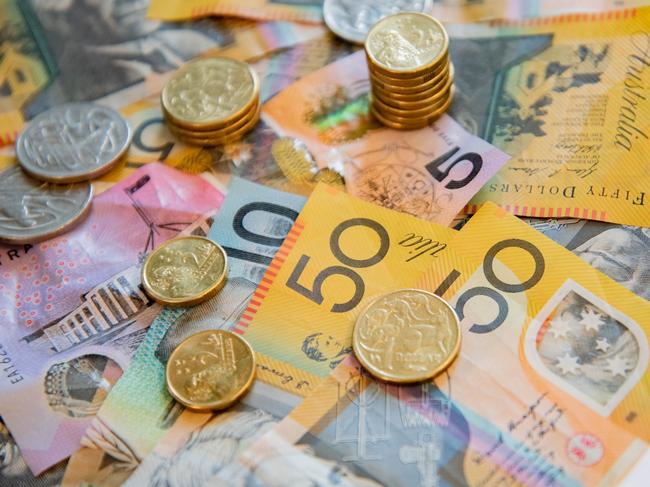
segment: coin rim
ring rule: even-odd
[[[197,235],[185,235],[170,239],[164,242],[151,252],[147,256],[142,266],[141,275],[141,281],[146,294],[158,303],[170,307],[189,307],[203,302],[217,294],[223,287],[226,283],[229,269],[227,253],[221,246],[212,240],[206,237]],[[166,246],[171,244],[172,242],[186,239],[197,239],[206,241],[216,246],[222,252],[224,259],[224,269],[217,282],[207,289],[195,296],[179,298],[171,298],[163,296],[154,289],[149,281],[147,274],[147,269],[154,255]]]
[[[206,147],[211,147],[225,144],[237,141],[253,130],[259,121],[261,112],[262,104],[257,111],[255,117],[251,118],[247,124],[243,126],[237,131],[222,137],[190,137],[178,134],[171,130],[170,130],[175,137],[182,142],[191,145]]]
[[[369,112],[378,122],[386,127],[397,130],[417,130],[425,128],[435,121],[447,112],[453,101],[455,94],[455,87],[452,85],[448,99],[444,105],[430,116],[420,121],[415,121],[411,124],[392,120],[388,117],[377,113],[372,104],[369,104]]]
[[[451,90],[450,86],[433,101],[422,108],[416,108],[402,109],[396,108],[384,102],[382,98],[373,93],[370,94],[370,101],[374,106],[375,110],[379,112],[385,117],[389,118],[411,119],[415,121],[426,119],[436,113],[448,100]]]
[[[216,56],[214,57],[204,58],[191,61],[179,68],[165,84],[160,96],[161,106],[165,117],[171,119],[174,124],[185,127],[190,130],[208,130],[220,128],[243,116],[259,98],[260,86],[259,78],[256,71],[247,63],[230,57],[222,56]],[[174,115],[168,106],[167,94],[168,84],[180,73],[189,69],[192,65],[202,63],[210,63],[219,59],[224,60],[245,66],[251,76],[253,83],[253,92],[249,100],[238,110],[225,118],[217,119],[214,118],[205,120],[201,122],[187,120]]]
[[[382,105],[389,107],[385,110],[391,113],[391,109],[398,112],[412,112],[436,106],[440,106],[442,101],[446,101],[450,91],[454,86],[454,82],[453,78],[448,78],[432,95],[417,101],[408,101],[396,100],[373,86],[368,96],[377,101]],[[395,113],[394,116],[408,116],[408,114],[403,114]]]
[[[336,22],[331,21],[337,17],[331,11],[331,5],[337,0],[325,0],[323,3],[323,19],[326,25],[333,34],[351,43],[359,45],[363,45],[368,34],[372,27],[368,30],[362,38],[354,36],[347,35],[342,29],[338,29]],[[421,13],[431,12],[433,9],[433,0],[423,0],[424,9]],[[379,18],[378,22],[388,15]],[[419,12],[415,10],[408,10],[414,12]]]
[[[37,243],[51,239],[63,234],[75,227],[88,217],[91,209],[94,192],[93,185],[87,181],[72,183],[69,184],[86,184],[89,189],[86,197],[81,208],[80,212],[67,221],[61,224],[56,228],[48,232],[27,237],[9,237],[0,233],[0,243],[11,245],[20,245]],[[0,173],[1,174],[13,167],[22,171],[22,167],[18,165],[11,166]],[[32,176],[26,173],[27,176],[34,179]]]
[[[207,411],[224,409],[230,406],[236,402],[248,392],[254,382],[256,375],[257,361],[255,352],[250,343],[238,334],[228,330],[218,329],[206,330],[195,333],[185,339],[173,350],[168,359],[165,369],[165,380],[167,389],[174,399],[188,408],[197,411]],[[227,400],[217,401],[204,405],[198,405],[185,400],[182,396],[171,383],[170,377],[172,360],[177,351],[182,350],[183,345],[190,340],[195,338],[199,335],[205,335],[214,333],[219,332],[234,336],[241,341],[250,352],[252,359],[252,371],[243,387],[235,394]]]
[[[441,72],[448,70],[452,60],[448,54],[441,61],[439,65],[424,73],[418,73],[410,77],[403,77],[399,78],[383,72],[370,62],[368,62],[368,69],[371,76],[381,82],[385,84],[404,89],[409,89],[413,90],[422,86],[430,86],[435,83],[434,79],[439,79]]]
[[[424,92],[429,91],[447,76],[452,76],[456,73],[452,63],[450,61],[438,71],[427,81],[410,85],[402,85],[395,83],[391,80],[390,82],[386,79],[372,70],[369,70],[369,78],[372,85],[381,85],[381,89],[402,95],[416,95]]]
[[[23,170],[32,177],[41,181],[59,184],[78,183],[95,179],[109,172],[121,162],[128,151],[132,142],[133,132],[129,123],[118,111],[100,104],[89,102],[70,102],[52,108],[30,120],[27,127],[21,133],[15,142],[16,159]],[[55,110],[61,109],[62,107],[83,106],[88,106],[88,105],[101,108],[117,115],[126,127],[126,139],[121,149],[115,157],[106,163],[90,171],[72,173],[60,175],[53,175],[40,172],[27,164],[31,159],[25,155],[24,140],[31,125],[40,118]]]
[[[375,297],[364,307],[358,315],[353,329],[352,346],[355,357],[368,373],[379,380],[390,383],[403,384],[418,383],[430,380],[445,371],[458,356],[460,349],[462,338],[460,324],[460,320],[454,308],[444,299],[429,291],[415,288],[404,288],[388,292]],[[451,311],[452,315],[455,319],[458,339],[452,351],[444,361],[430,374],[424,374],[417,378],[404,378],[385,373],[368,363],[358,349],[359,345],[358,333],[359,323],[364,314],[377,302],[390,295],[400,293],[406,291],[414,291],[426,294],[434,297],[445,305]]]
[[[436,18],[429,14],[418,12],[400,12],[395,14],[385,17],[373,25],[369,31],[364,42],[364,49],[371,60],[373,65],[378,66],[382,71],[386,71],[388,75],[399,77],[411,77],[429,69],[431,69],[438,65],[444,56],[448,53],[449,43],[449,36],[443,24]],[[443,43],[439,54],[432,60],[426,64],[415,68],[405,69],[396,69],[386,66],[375,57],[368,46],[368,40],[375,29],[379,29],[381,23],[386,21],[392,17],[401,16],[412,15],[425,17],[438,25],[443,34]]]
[[[174,124],[172,120],[166,119],[167,128],[173,133],[182,137],[199,138],[224,137],[231,135],[246,126],[254,118],[256,113],[260,111],[260,104],[258,103],[253,106],[249,112],[245,113],[242,117],[231,124],[222,128],[213,130],[207,130],[203,129],[199,130],[191,130]]]

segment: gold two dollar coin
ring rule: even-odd
[[[171,353],[166,368],[166,381],[169,392],[179,402],[189,408],[196,410],[208,410],[223,409],[231,405],[244,395],[251,387],[255,374],[255,354],[249,344],[237,334],[223,330],[208,330],[193,335],[185,340]]]
[[[456,357],[460,348],[461,335],[458,317],[452,307],[444,300],[432,293],[416,289],[404,289],[385,294],[372,301],[360,314],[356,322],[353,334],[353,348],[356,358],[370,374],[381,380],[398,383],[410,383],[424,381],[432,378],[446,369]]]
[[[214,242],[207,238],[198,236],[186,236],[173,239],[164,243],[149,255],[145,261],[142,270],[142,282],[145,292],[153,299],[162,304],[170,306],[191,306],[206,300],[215,295],[224,286],[227,276],[227,257],[224,249]]]

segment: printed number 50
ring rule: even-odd
[[[390,244],[390,238],[385,228],[376,221],[365,218],[354,218],[340,223],[333,231],[330,237],[330,249],[338,261],[348,266],[338,265],[327,267],[318,273],[311,289],[297,282],[311,259],[309,255],[302,255],[287,281],[287,286],[312,301],[320,305],[324,299],[322,288],[326,279],[333,275],[345,276],[353,282],[355,289],[353,296],[347,301],[342,303],[337,303],[332,306],[331,311],[337,313],[347,312],[355,308],[362,300],[365,290],[365,284],[362,277],[350,267],[357,268],[370,267],[380,262],[387,254]],[[376,232],[380,240],[379,250],[372,257],[365,259],[355,259],[345,254],[340,247],[340,238],[343,232],[349,228],[358,226],[366,227]]]

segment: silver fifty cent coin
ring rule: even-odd
[[[39,180],[60,183],[69,183],[89,180],[100,176],[113,168],[127,151],[131,140],[131,130],[125,119],[116,111],[106,107],[92,103],[68,103],[53,108],[35,117],[19,137],[16,143],[16,153],[20,164],[25,171]]]
[[[87,182],[72,184],[54,184],[33,179],[16,166],[12,167],[0,173],[0,243],[15,244],[34,243],[62,234],[83,220],[89,211],[92,198],[92,185]]]
[[[338,36],[352,43],[363,44],[370,29],[375,23],[386,16],[401,12],[416,12],[431,13],[433,8],[433,0],[324,0],[323,15],[328,28]]]

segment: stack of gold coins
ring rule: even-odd
[[[217,57],[192,62],[179,69],[166,84],[161,95],[162,110],[168,127],[173,134],[184,142],[195,145],[210,146],[236,141],[253,129],[259,119],[261,106],[259,98],[259,81],[255,72],[248,64],[229,58]]]
[[[365,43],[365,48],[369,71],[371,88],[370,109],[375,118],[388,127],[405,130],[425,127],[445,112],[451,104],[454,91],[453,84],[454,72],[448,52],[449,38],[441,23],[429,15],[413,12],[404,12],[385,17],[374,25],[368,34]]]

